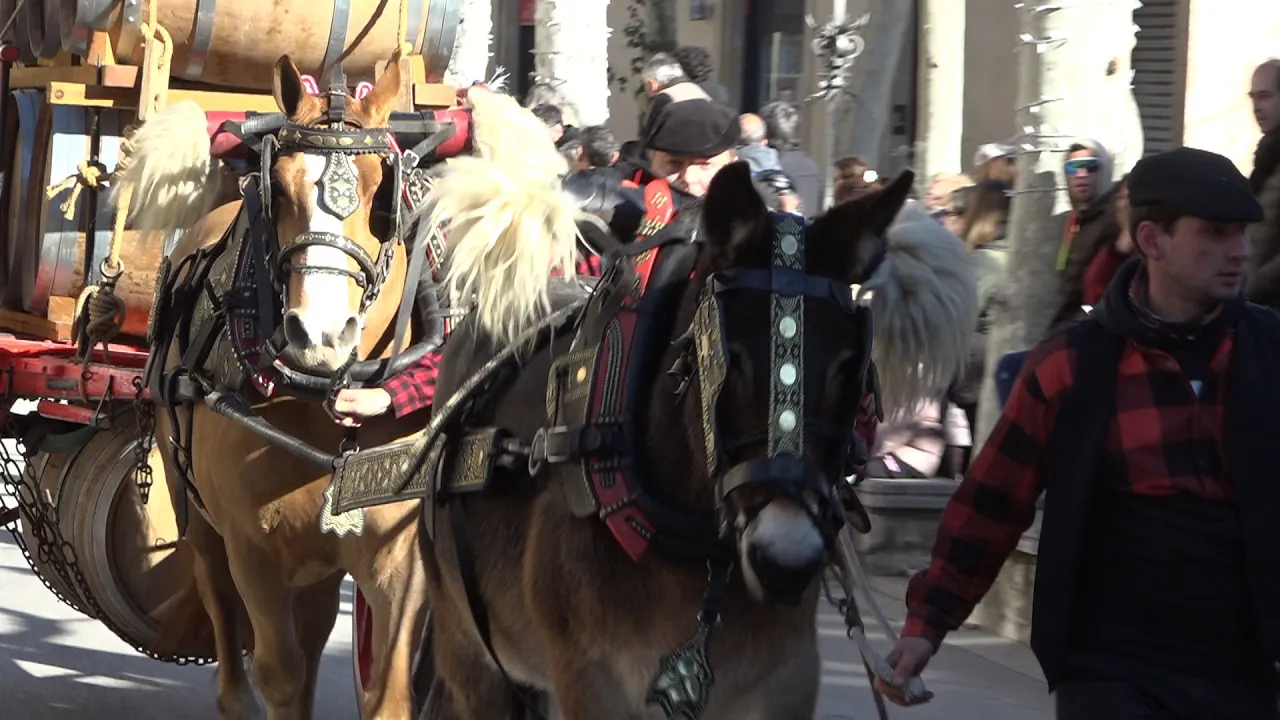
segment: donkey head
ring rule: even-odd
[[[823,567],[843,521],[843,509],[834,494],[835,483],[841,481],[858,409],[866,388],[871,351],[870,312],[856,305],[850,285],[864,283],[886,256],[886,230],[905,200],[913,178],[906,172],[883,190],[835,208],[809,226],[797,215],[769,213],[742,162],[723,169],[712,181],[703,207],[706,245],[697,269],[698,307],[688,336],[696,347],[698,381],[709,474],[716,484],[722,534],[735,545],[738,563],[750,592],[760,601],[796,604]]]
[[[272,253],[274,280],[284,291],[284,357],[295,369],[326,374],[367,353],[370,338],[377,343],[390,322],[403,289],[403,252],[397,262],[393,222],[397,208],[398,155],[387,126],[401,86],[398,58],[393,58],[372,90],[359,100],[349,95],[340,68],[333,72],[327,93],[310,94],[298,69],[286,54],[275,64],[274,96],[287,121],[278,136],[278,153],[270,158],[269,207],[277,241]]]

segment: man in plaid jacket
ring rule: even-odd
[[[994,430],[943,514],[930,568],[913,577],[907,595],[908,621],[890,657],[896,680],[876,683],[897,701],[906,702],[897,686],[924,668],[949,631],[958,627],[990,588],[1001,567],[1035,517],[1037,498],[1047,489],[1038,553],[1031,643],[1055,697],[1058,718],[1118,719],[1276,720],[1280,677],[1280,481],[1274,468],[1277,444],[1271,419],[1280,407],[1280,318],[1240,299],[1248,253],[1244,226],[1262,215],[1247,181],[1227,158],[1205,151],[1182,148],[1141,159],[1129,177],[1132,234],[1141,255],[1124,266],[1091,316],[1052,335],[1030,354]]]

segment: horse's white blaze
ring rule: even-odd
[[[353,314],[349,297],[349,279],[346,275],[325,273],[308,273],[294,279],[301,283],[299,307],[295,308],[311,343],[316,347],[326,344],[324,336],[331,335],[328,344],[332,344],[342,331],[346,322]],[[341,236],[345,234],[342,219],[332,214],[320,203],[318,182],[326,166],[326,156],[317,154],[303,154],[306,167],[306,180],[309,186],[309,231],[331,233]],[[334,247],[312,246],[300,252],[297,262],[305,266],[349,269],[349,260],[345,253]],[[348,348],[333,348],[340,351]]]
[[[808,514],[793,502],[775,501],[766,505],[748,527],[744,535],[747,547],[756,549],[762,555],[767,557],[778,566],[788,568],[801,568],[819,562],[824,552],[823,538]]]

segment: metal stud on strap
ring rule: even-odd
[[[788,295],[773,293],[771,299],[771,350],[771,380],[769,446],[769,457],[786,454],[802,458],[804,446],[804,419],[805,415],[803,383],[804,313],[804,294]],[[793,215],[774,215],[774,239],[772,266],[775,271],[781,269],[804,272],[804,229]]]

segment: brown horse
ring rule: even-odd
[[[883,395],[903,407],[929,395],[957,373],[965,361],[966,331],[976,320],[975,281],[962,244],[914,208],[901,212],[912,179],[908,172],[882,190],[835,208],[806,228],[796,216],[769,215],[743,163],[720,171],[705,197],[697,258],[667,276],[667,285],[646,290],[649,334],[629,352],[650,357],[643,381],[614,384],[639,395],[634,424],[611,436],[604,425],[569,427],[571,440],[557,459],[537,442],[554,428],[547,415],[603,380],[574,365],[591,343],[574,345],[572,331],[525,347],[526,332],[568,301],[546,277],[548,267],[563,266],[573,249],[571,233],[511,233],[523,219],[485,211],[524,187],[507,176],[516,170],[471,159],[447,172],[434,191],[438,214],[452,222],[449,282],[455,305],[473,308],[446,345],[435,405],[441,418],[465,395],[463,415],[445,434],[500,427],[517,457],[497,462],[482,494],[449,490],[477,478],[445,475],[436,501],[424,505],[423,553],[433,606],[435,666],[446,688],[441,718],[501,720],[520,708],[508,680],[553,693],[565,720],[657,718],[689,709],[691,718],[805,720],[813,717],[821,674],[815,627],[818,576],[828,563],[844,511],[833,487],[844,477],[851,427],[867,386],[871,312],[876,318],[876,364],[887,368]],[[627,474],[631,496],[581,509],[581,488],[547,468],[607,463],[588,448],[620,447],[612,488]],[[517,347],[517,362],[484,389],[470,388],[468,380],[506,347]],[[649,551],[626,548],[627,524]],[[606,278],[604,293],[622,292]],[[601,523],[591,513],[626,523]]]
[[[200,595],[215,630],[219,663],[218,713],[221,718],[255,717],[259,712],[241,657],[250,630],[237,623],[241,602],[252,627],[252,677],[272,720],[311,717],[320,657],[339,610],[339,586],[347,572],[355,578],[373,610],[375,667],[362,710],[363,717],[406,718],[410,716],[409,674],[425,593],[416,539],[416,503],[402,502],[334,517],[325,508],[331,472],[272,444],[198,400],[172,415],[158,408],[156,434],[161,441],[171,491],[180,503],[189,493],[197,509],[185,540],[194,546]],[[405,286],[407,254],[401,239],[390,235],[375,208],[389,173],[397,172],[386,128],[400,88],[399,64],[394,58],[370,93],[358,100],[344,94],[308,95],[298,70],[286,55],[275,65],[274,96],[291,129],[303,130],[290,143],[282,130],[279,149],[261,181],[268,191],[252,198],[255,204],[270,204],[277,251],[270,258],[282,297],[281,331],[287,342],[279,356],[291,370],[329,377],[348,361],[384,358],[392,353],[397,312]],[[135,187],[134,225],[164,231],[188,226],[187,219],[207,208],[220,183],[209,169],[209,141],[203,112],[175,105],[148,122],[139,131],[133,165],[123,180]],[[345,435],[316,401],[246,394],[256,414],[281,431],[312,446],[337,451]],[[215,247],[241,219],[249,202],[236,199],[208,212],[186,231],[170,258],[179,282],[191,266],[181,262],[201,249]],[[412,433],[422,418],[371,420],[360,429],[359,442],[374,446]],[[305,146],[309,129],[338,143],[322,149]],[[178,367],[181,347],[169,346],[164,369]],[[342,148],[373,138],[373,152],[347,152]],[[189,439],[189,457],[171,442],[170,438]],[[243,242],[266,242],[251,232]],[[182,482],[184,467],[189,468],[189,487]],[[191,306],[174,310],[191,316]],[[390,260],[373,265],[360,259]]]

